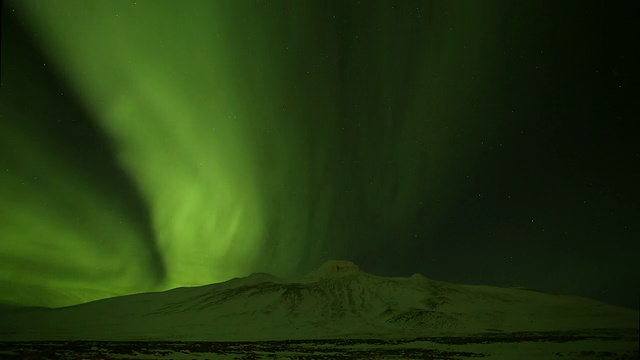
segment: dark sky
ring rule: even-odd
[[[633,2],[481,1],[113,1],[95,2],[23,0],[3,3],[0,109],[0,301],[55,307],[113,295],[216,282],[262,270],[286,277],[305,273],[328,259],[349,259],[371,274],[405,277],[417,272],[434,279],[459,283],[527,287],[544,291],[585,296],[627,306],[638,307],[639,206],[640,158],[638,95],[639,33]]]

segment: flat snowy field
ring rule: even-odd
[[[586,333],[571,332],[521,333],[495,335],[421,338],[412,340],[387,340],[365,339],[229,342],[94,342],[90,341],[52,342],[0,342],[0,357],[10,359],[43,358],[124,359],[333,359],[465,359],[472,358],[495,359],[620,359],[634,360],[638,358],[638,331],[613,331],[609,330]]]

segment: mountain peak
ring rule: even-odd
[[[355,273],[360,272],[359,266],[354,263],[350,261],[340,260],[328,260],[314,272],[319,275],[327,275],[337,273]]]

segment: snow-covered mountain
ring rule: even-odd
[[[0,312],[0,340],[242,340],[344,338],[411,338],[429,336],[526,331],[560,331],[584,329],[638,329],[638,311],[609,305],[598,301],[575,297],[554,295],[523,289],[451,284],[432,280],[418,274],[405,278],[392,278],[376,276],[360,271],[355,264],[345,261],[330,261],[302,278],[284,279],[262,273],[205,286],[175,289],[163,292],[139,294],[106,299],[64,308],[29,308]]]

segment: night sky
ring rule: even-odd
[[[433,279],[459,283],[525,287],[550,292],[585,296],[636,308],[640,291],[640,207],[639,55],[640,33],[634,2],[566,1],[310,1],[18,0],[3,4],[0,105],[0,301],[28,305],[61,306],[115,295],[218,282],[260,271],[282,276],[302,275],[329,259],[354,260],[365,272],[386,276],[408,276],[417,272]]]

